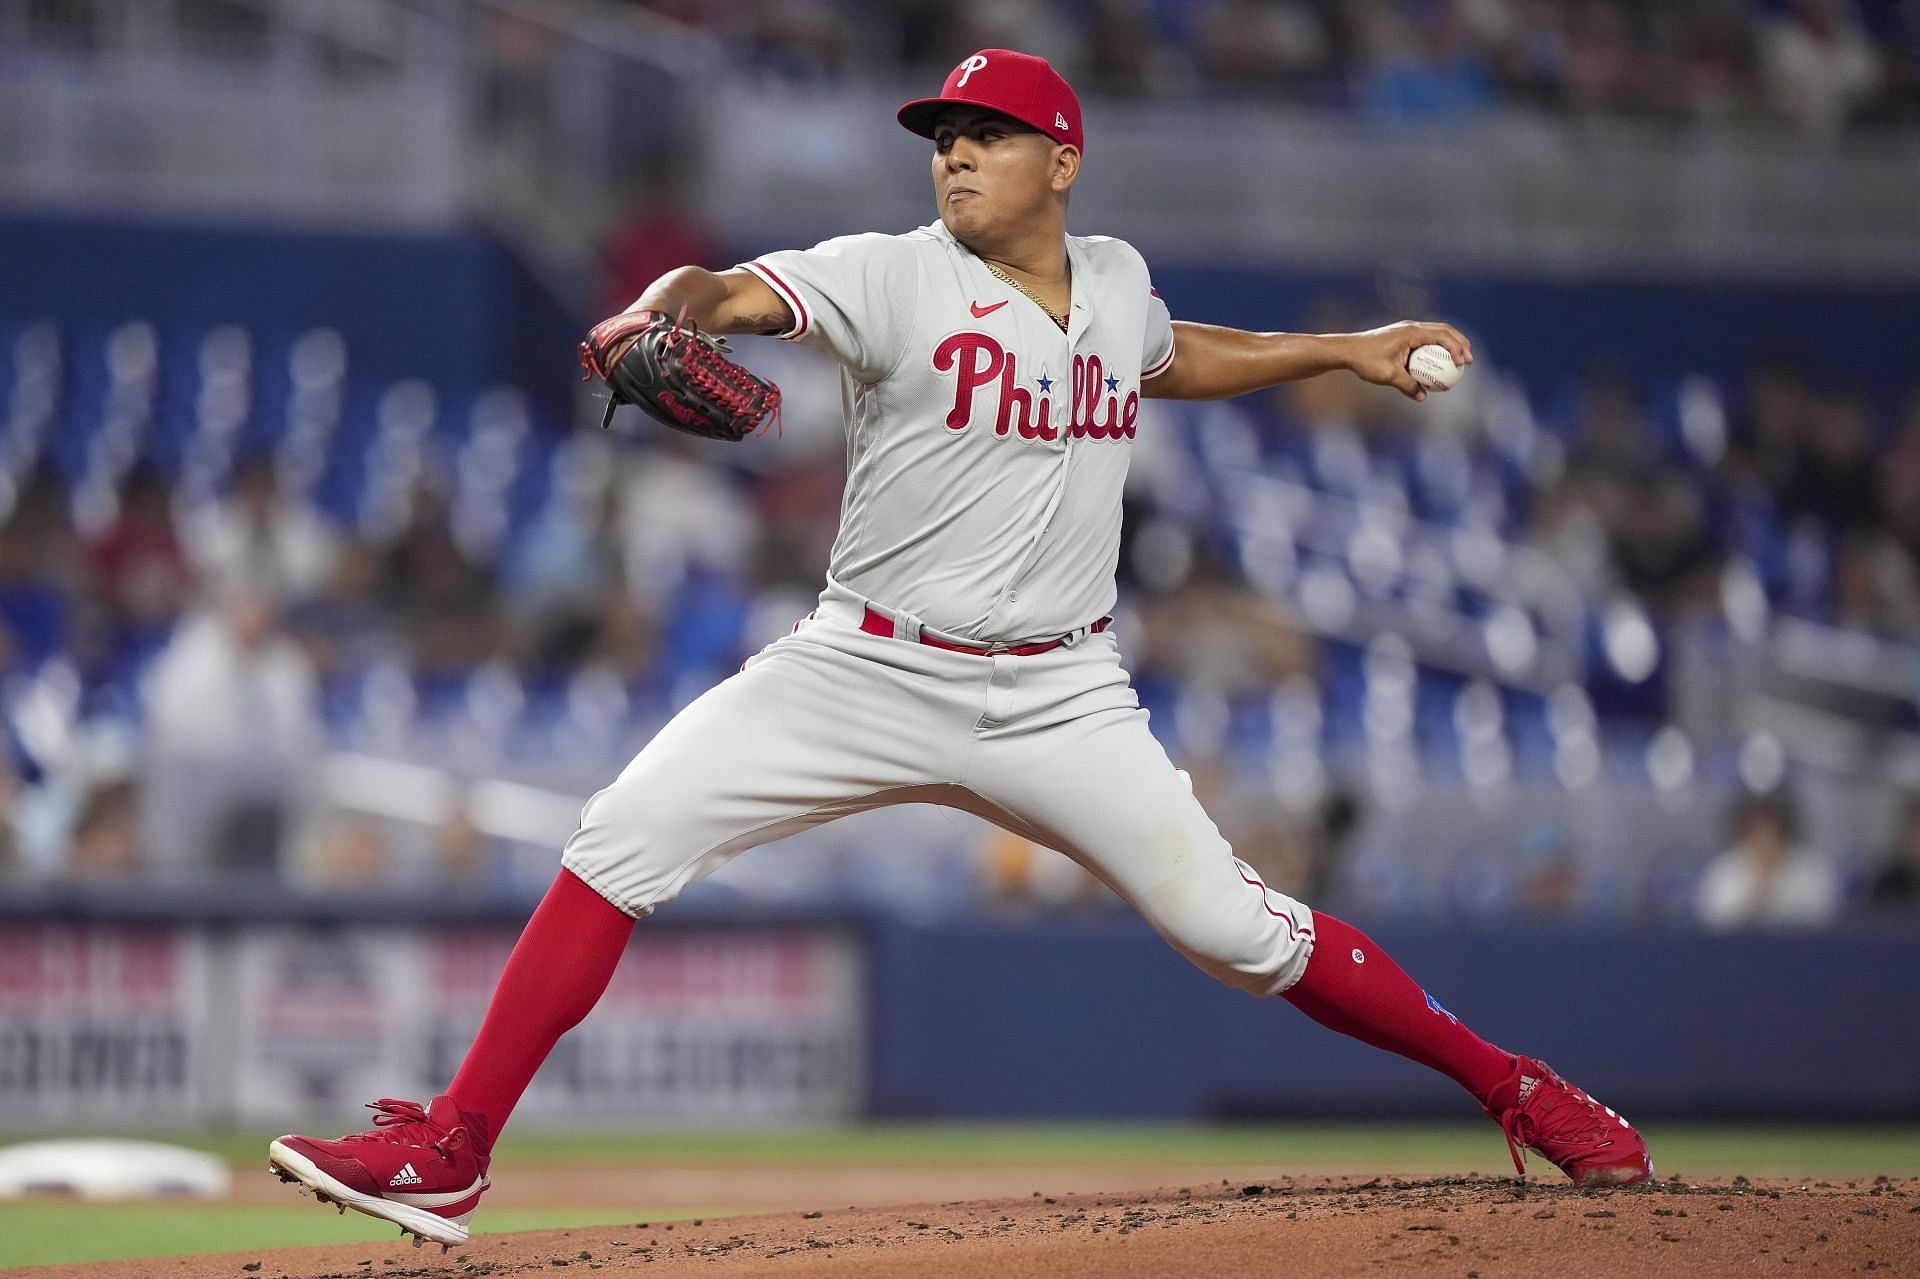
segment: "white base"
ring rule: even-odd
[[[388,1221],[429,1241],[450,1246],[467,1242],[472,1210],[456,1218],[443,1217],[428,1211],[355,1191],[322,1172],[311,1160],[276,1139],[269,1147],[270,1162],[313,1191],[364,1214]]]
[[[152,1142],[112,1139],[43,1140],[0,1149],[0,1200],[39,1194],[75,1195],[88,1199],[131,1199],[190,1196],[204,1198],[223,1198],[230,1190],[231,1176],[224,1162],[204,1152]]]

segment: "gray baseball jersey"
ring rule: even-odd
[[[1114,632],[1088,627],[1114,605],[1121,491],[1137,420],[1141,382],[1174,362],[1171,324],[1137,252],[1115,239],[1068,238],[1073,304],[1067,333],[937,224],[901,236],[853,236],[746,264],[785,299],[796,317],[789,338],[823,348],[841,362],[851,465],[829,579],[816,610],[673,718],[612,783],[590,800],[562,863],[625,912],[643,916],[744,851],[841,816],[898,803],[933,802],[974,814],[1074,858],[1134,905],[1180,952],[1221,981],[1260,994],[1280,993],[1299,978],[1313,949],[1313,914],[1237,859],[1153,734],[1125,671]],[[919,642],[931,635],[987,647],[1074,635],[1075,642],[1031,652],[972,652]],[[876,604],[893,624],[873,625]]]
[[[938,221],[903,235],[864,234],[828,240],[812,249],[771,253],[744,265],[785,299],[796,321],[784,338],[824,350],[840,361],[850,470],[829,579],[936,634],[978,643],[1023,641],[1069,633],[1112,611],[1123,491],[1143,381],[1168,369],[1175,358],[1170,317],[1137,250],[1117,238],[1067,237],[1072,304],[1065,334],[1033,301],[996,276]]]

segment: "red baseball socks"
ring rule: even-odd
[[[562,870],[533,914],[509,957],[480,1029],[447,1092],[464,1112],[485,1116],[489,1149],[552,1046],[589,1013],[606,989],[637,922],[569,871]]]
[[[1304,976],[1282,996],[1322,1026],[1403,1056],[1449,1076],[1495,1114],[1513,1105],[1515,1097],[1493,1095],[1516,1090],[1515,1057],[1477,1036],[1422,989],[1366,934],[1337,918],[1315,910],[1315,946]]]

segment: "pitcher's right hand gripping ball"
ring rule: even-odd
[[[781,398],[779,388],[728,359],[725,343],[699,331],[695,325],[654,309],[623,313],[598,323],[579,345],[580,358],[588,376],[598,376],[610,390],[603,430],[620,404],[635,404],[666,425],[706,438],[736,442],[761,428],[770,417],[777,420]]]

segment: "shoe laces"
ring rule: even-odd
[[[1552,1134],[1552,1140],[1574,1146],[1598,1145],[1610,1137],[1609,1125],[1598,1103],[1582,1091],[1551,1075],[1542,1078],[1530,1097],[1503,1113],[1501,1121],[1517,1171],[1525,1176],[1523,1148],[1541,1149],[1539,1143],[1543,1130]],[[1540,1150],[1551,1160],[1553,1154]]]
[[[383,1098],[366,1106],[375,1112],[373,1130],[352,1134],[340,1139],[344,1141],[362,1141],[429,1146],[444,1158],[448,1156],[447,1140],[450,1135],[432,1121],[424,1107],[417,1102],[387,1098]]]

